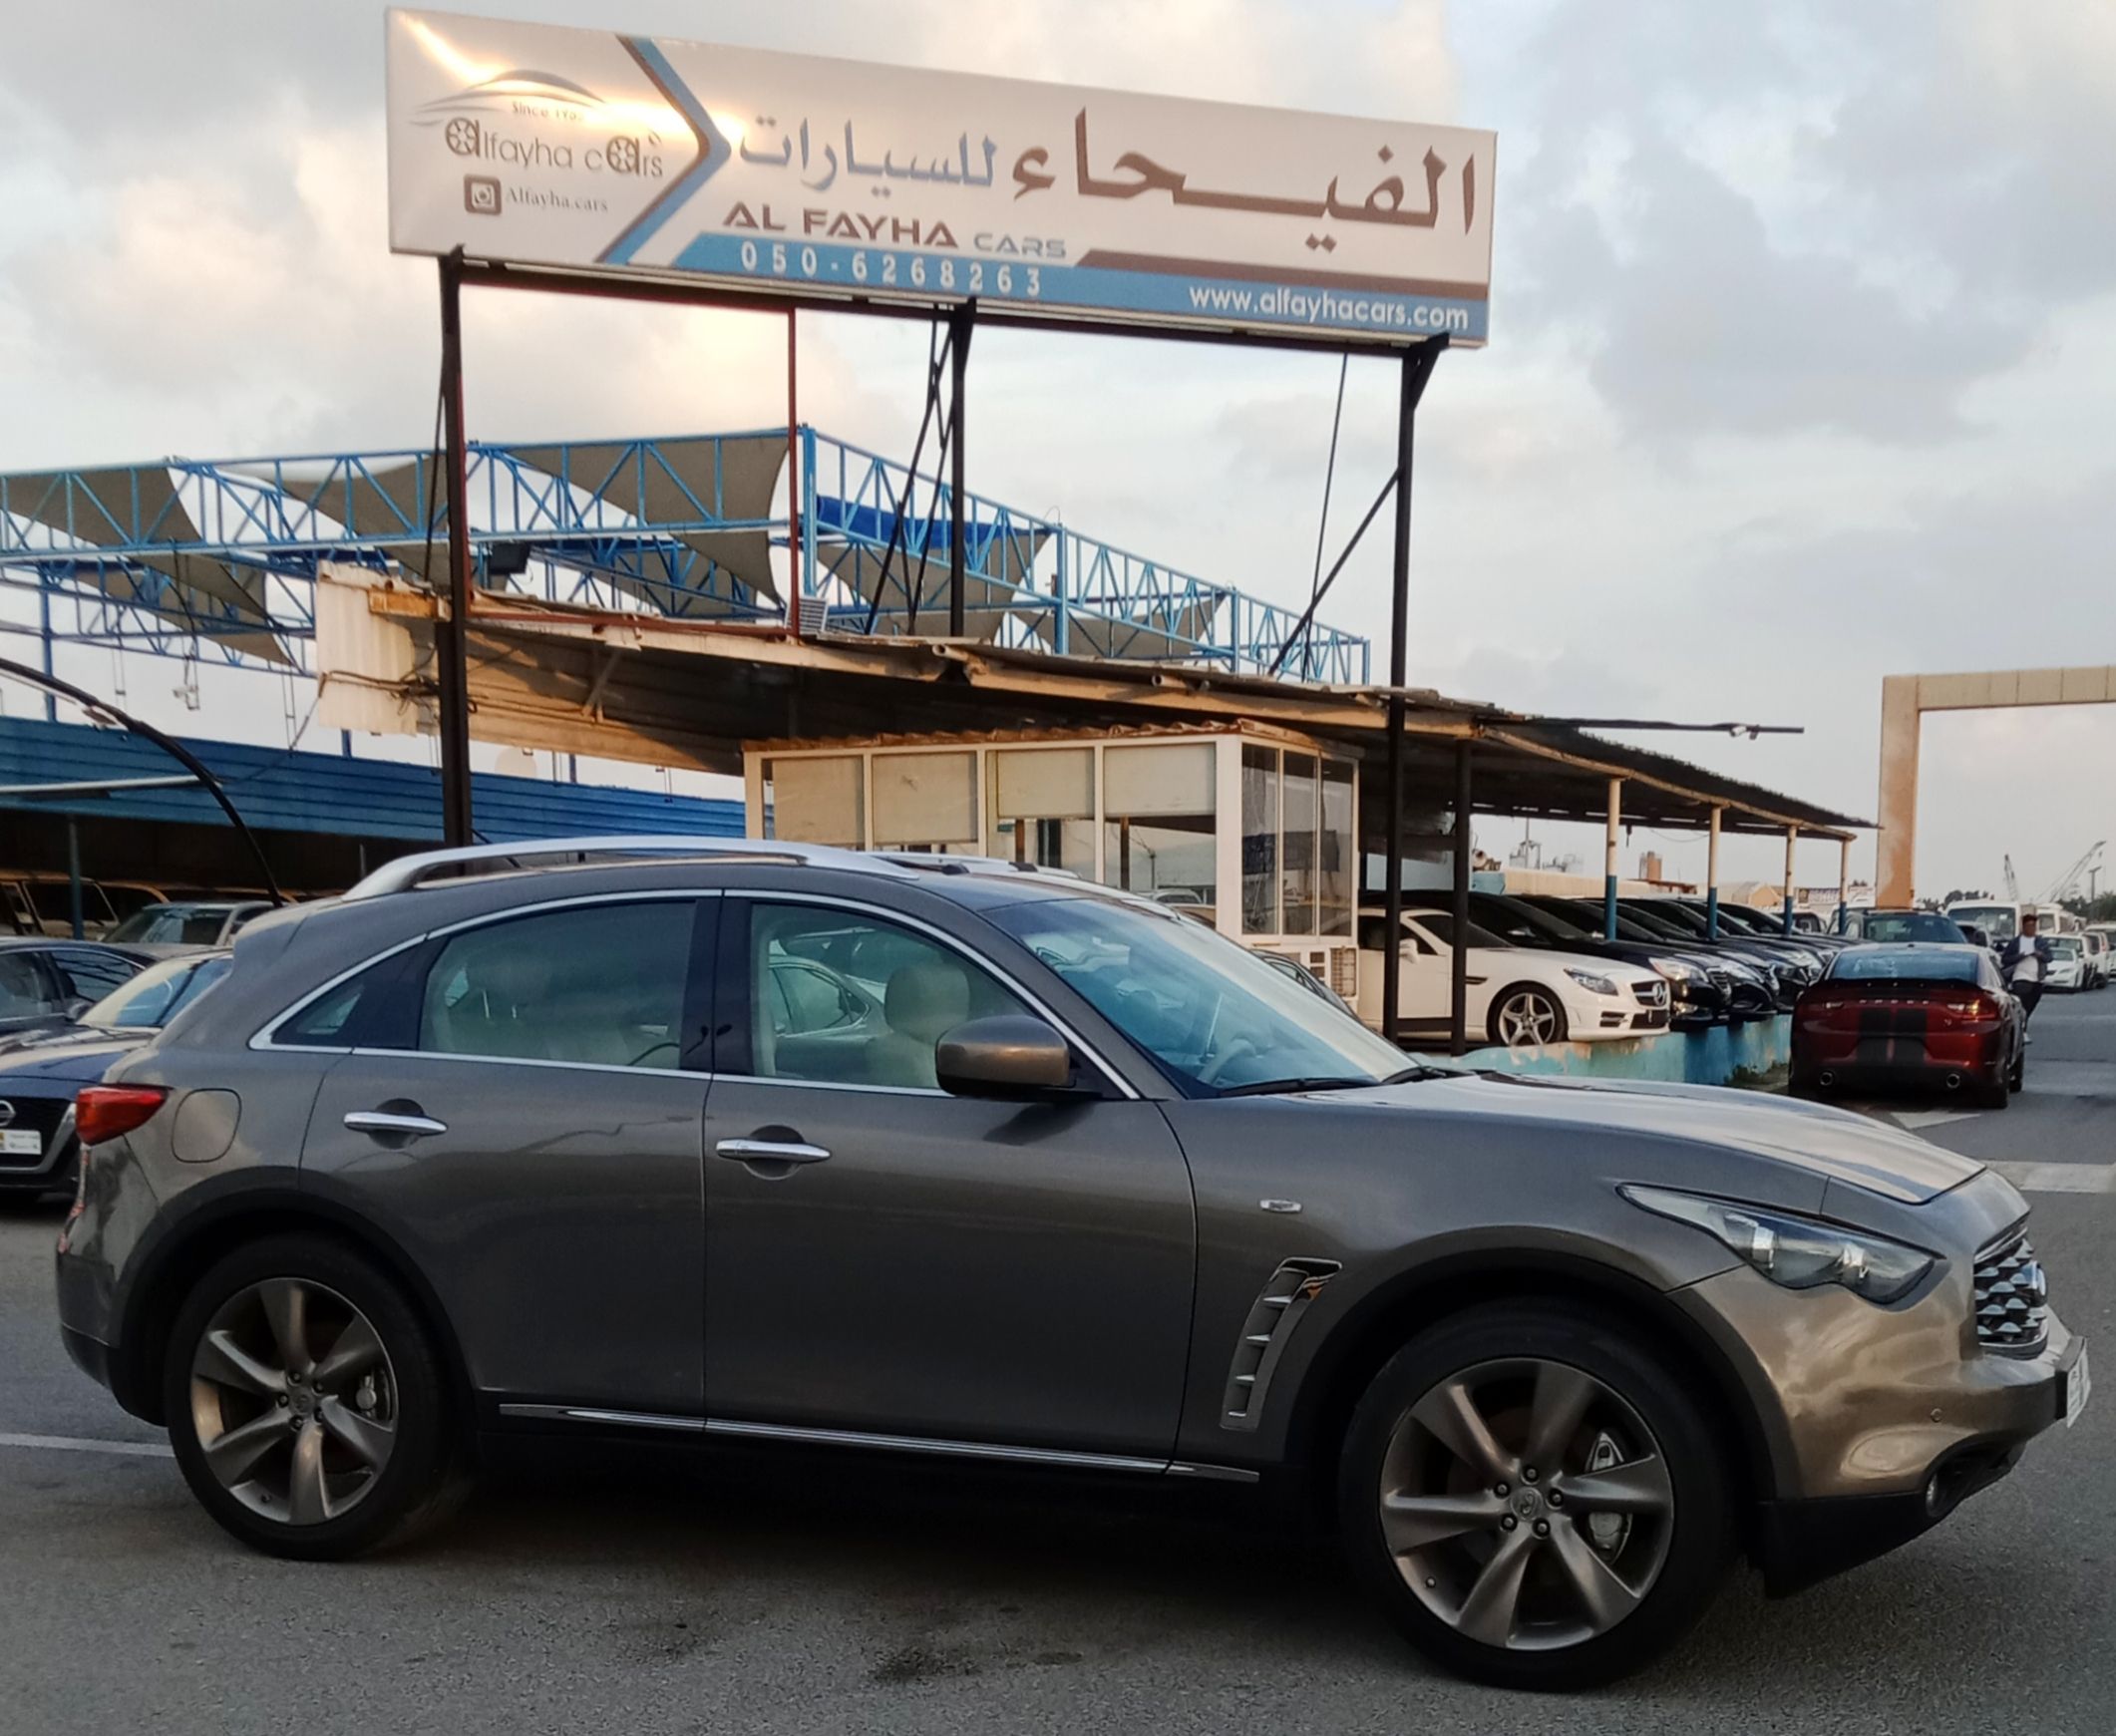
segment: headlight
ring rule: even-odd
[[[1652,969],[1673,981],[1691,982],[1703,978],[1704,972],[1681,960],[1650,955],[1647,962]]]
[[[1616,985],[1609,977],[1587,970],[1568,968],[1565,973],[1577,983],[1594,993],[1613,996],[1618,993]]]
[[[1933,1267],[1935,1258],[1925,1252],[1873,1235],[1783,1213],[1628,1184],[1617,1191],[1632,1204],[1657,1215],[1704,1229],[1771,1281],[1794,1290],[1835,1283],[1875,1303],[1892,1302],[1912,1290]]]

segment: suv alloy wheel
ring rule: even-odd
[[[238,1539],[270,1553],[308,1561],[343,1559],[402,1541],[451,1510],[459,1490],[451,1465],[452,1406],[446,1377],[429,1335],[395,1284],[366,1260],[333,1240],[308,1235],[268,1236],[222,1257],[192,1286],[176,1315],[165,1365],[164,1401],[178,1464],[193,1492],[212,1517]]]
[[[1710,1426],[1684,1391],[1685,1381],[1610,1317],[1552,1304],[1507,1304],[1472,1309],[1415,1337],[1375,1377],[1348,1427],[1339,1470],[1340,1530],[1355,1564],[1408,1638],[1451,1669],[1500,1686],[1553,1689],[1604,1683],[1669,1647],[1703,1613],[1734,1552],[1727,1470]]]

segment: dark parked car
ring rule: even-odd
[[[99,1081],[112,1061],[143,1042],[226,970],[226,953],[194,955],[154,964],[74,1018],[34,1024],[0,1036],[0,1194],[38,1196],[73,1184],[77,1149],[73,1140],[74,1100],[81,1087]]]
[[[290,1558],[339,1559],[401,1539],[442,1515],[489,1432],[552,1431],[843,1453],[888,1454],[1129,1477],[1305,1487],[1325,1498],[1358,1570],[1405,1634],[1454,1668],[1494,1681],[1547,1687],[1608,1679],[1664,1649],[1700,1615],[1739,1551],[1783,1593],[1913,1539],[2014,1464],[2027,1442],[2086,1402],[2085,1346],[2048,1310],[2019,1193],[1984,1166],[1858,1116],[1749,1093],[1501,1078],[1417,1064],[1256,955],[1152,901],[1031,870],[926,868],[784,844],[573,840],[545,849],[637,857],[523,872],[523,846],[399,860],[340,899],[259,918],[214,991],[80,1097],[81,1192],[57,1253],[61,1324],[70,1354],[136,1415],[164,1424],[194,1495],[233,1537]],[[774,977],[788,958],[888,968],[857,1041],[774,1017]]]
[[[1729,1011],[1737,1021],[1770,1016],[1781,1010],[1789,1010],[1801,984],[1793,977],[1788,959],[1725,934],[1715,941],[1705,939],[1701,931],[1671,922],[1666,916],[1636,911],[1619,902],[1617,914],[1618,937],[1659,946],[1701,950],[1714,959],[1729,978]],[[1588,898],[1538,894],[1524,901],[1599,933],[1605,914],[1602,903]]]
[[[1991,1108],[2003,1108],[2024,1080],[2025,1018],[2020,1002],[2008,991],[1988,953],[1966,945],[1914,943],[1867,945],[1841,953],[1822,980],[1804,992],[1795,1011],[1792,1032],[1792,1090],[1809,1096],[1854,1086],[1958,1091]]]
[[[0,1034],[67,1022],[137,974],[152,958],[145,952],[100,942],[0,936]]]

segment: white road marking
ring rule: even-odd
[[[2022,1162],[1993,1162],[1988,1166],[2024,1192],[2087,1194],[2116,1194],[2116,1166]]]
[[[81,1452],[95,1452],[134,1457],[173,1458],[172,1450],[164,1444],[0,1432],[0,1447]]]
[[[1982,1112],[1975,1110],[1937,1109],[1899,1112],[1892,1117],[1902,1128],[1913,1130],[1969,1119]]]

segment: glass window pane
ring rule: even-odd
[[[967,750],[933,753],[875,755],[872,764],[875,839],[878,847],[914,849],[950,846],[974,852],[978,847],[975,794],[976,756]]]
[[[933,1054],[940,1036],[967,1019],[1025,1010],[1016,998],[960,954],[912,930],[860,912],[823,906],[758,904],[752,910],[750,943],[751,1067],[757,1077],[881,1087],[937,1089]]]
[[[1203,741],[1109,747],[1104,753],[1104,807],[1106,815],[1138,817],[1207,814],[1214,812],[1214,772],[1216,743]]]
[[[681,1021],[695,905],[685,900],[598,904],[499,921],[457,934],[444,945],[427,976],[421,1007],[419,1048],[432,1053],[664,1069],[678,1067],[683,1039]]]
[[[1351,934],[1356,892],[1356,858],[1353,766],[1347,761],[1325,760],[1323,766],[1322,805],[1317,882],[1319,934],[1341,936]]]
[[[766,785],[767,833],[774,839],[858,849],[865,845],[865,813],[862,758],[849,755],[812,758],[783,758],[764,762],[763,777]]]
[[[1242,930],[1249,935],[1278,933],[1278,798],[1279,750],[1245,743],[1241,750],[1241,867]]]
[[[1106,822],[1104,881],[1134,891],[1210,923],[1217,918],[1217,842],[1212,814],[1169,817],[1151,821],[1115,820]]]
[[[1285,756],[1282,789],[1283,823],[1281,892],[1283,931],[1288,934],[1316,933],[1316,833],[1319,814],[1317,764],[1315,757],[1287,752]]]

